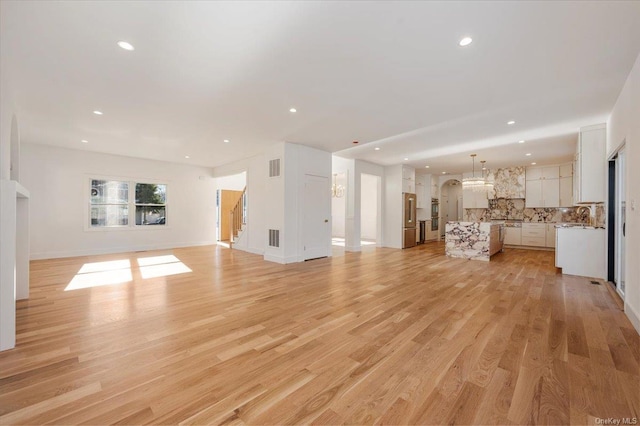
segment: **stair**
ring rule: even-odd
[[[243,231],[246,224],[246,185],[237,202],[231,211],[230,226],[230,248],[233,248],[233,245]]]

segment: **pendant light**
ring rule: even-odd
[[[340,198],[344,196],[344,186],[342,185],[338,185],[337,182],[337,174],[333,174],[334,180],[333,185],[332,183],[331,193],[332,197],[336,198]]]
[[[471,189],[474,191],[481,191],[485,190],[485,179],[481,177],[475,177],[475,158],[478,154],[471,154],[473,166],[473,171],[471,177],[463,178],[462,184],[464,189]]]
[[[482,177],[484,180],[484,186],[486,190],[493,190],[494,184],[492,180],[489,180],[489,172],[485,165],[486,161],[484,159],[482,162],[481,160],[482,170]],[[485,173],[486,170],[486,175]]]

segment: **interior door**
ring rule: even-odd
[[[304,260],[330,256],[331,240],[331,225],[330,221],[331,213],[331,202],[329,182],[327,177],[323,177],[310,175],[305,175],[302,230],[303,242]]]

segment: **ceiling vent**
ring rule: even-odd
[[[273,159],[269,161],[269,177],[279,177],[280,175],[280,162],[281,162],[280,158],[276,158],[278,159]]]

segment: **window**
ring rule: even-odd
[[[136,225],[166,225],[166,220],[165,212],[166,210],[166,185],[158,184],[136,183],[135,196]]]
[[[166,198],[167,184],[142,183],[114,180],[91,179],[90,198],[90,228],[101,228],[158,225],[162,226],[166,225]],[[130,218],[130,212],[134,212],[134,216]]]
[[[129,199],[128,182],[105,180],[91,180],[91,227],[105,227],[128,226]]]

